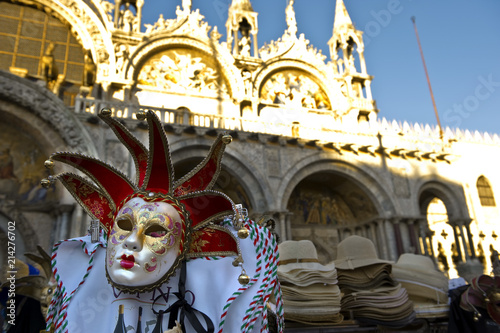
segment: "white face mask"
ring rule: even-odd
[[[120,286],[133,287],[152,286],[165,278],[179,254],[180,242],[182,234],[182,220],[177,210],[171,205],[165,202],[148,202],[141,198],[137,197],[126,202],[116,216],[108,241],[106,253],[106,267],[111,282]]]

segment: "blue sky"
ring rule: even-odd
[[[418,30],[442,126],[449,127],[500,133],[500,18],[500,1],[496,0],[343,0],[352,20],[358,30],[364,31],[365,55],[368,73],[374,76],[372,91],[379,110],[379,116],[402,121],[437,124],[411,18],[415,15]],[[295,8],[298,30],[330,59],[330,54],[327,43],[331,36],[335,11],[335,0],[295,0]],[[284,11],[288,0],[253,0],[252,5],[258,16],[259,33],[258,38],[259,45],[280,38],[286,28]],[[218,26],[219,32],[224,34],[221,40],[225,40],[225,23],[227,19],[227,9],[232,0],[193,0],[193,8],[199,8],[210,26]],[[160,12],[167,18],[175,17],[175,8],[182,0],[145,0],[143,11],[143,23],[155,23]]]

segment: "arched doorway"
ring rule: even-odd
[[[448,223],[448,214],[443,201],[436,197],[434,197],[427,206],[427,215],[426,215],[429,228],[434,236],[432,239],[432,247],[435,259],[438,265],[439,269],[446,273],[450,279],[458,277],[456,266],[460,260],[455,242],[453,228]]]
[[[431,181],[424,184],[419,196],[419,203],[420,211],[423,221],[420,221],[420,241],[422,245],[422,252],[434,259],[438,267],[446,273],[450,279],[455,278],[462,274],[461,271],[465,263],[472,265],[469,270],[474,266],[471,260],[475,258],[474,247],[473,241],[470,229],[470,223],[471,219],[467,217],[467,206],[464,197],[460,196],[459,188],[453,188],[454,185],[436,181]]]
[[[362,188],[351,179],[339,173],[329,172],[317,172],[307,177],[298,183],[293,190],[287,204],[287,209],[290,213],[292,240],[310,239],[315,243],[318,253],[319,260],[324,263],[330,262],[336,258],[336,245],[344,238],[352,234],[356,234],[371,239],[377,245],[380,241],[376,225],[372,222],[379,216],[374,204]]]
[[[236,204],[242,204],[244,208],[248,209],[249,214],[252,214],[254,208],[248,195],[241,182],[223,166],[220,172],[216,182],[213,188],[213,190],[222,192],[228,196]],[[176,179],[179,179],[195,168],[202,160],[202,158],[193,158],[185,160],[179,162],[174,165]]]

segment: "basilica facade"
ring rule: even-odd
[[[258,17],[249,0],[233,0],[229,7],[224,41],[217,27],[210,27],[200,12],[187,0],[177,7],[175,19],[165,19],[161,13],[155,24],[142,24],[142,11],[148,0],[60,0],[15,0],[0,2],[0,192],[0,237],[7,242],[9,222],[16,222],[16,255],[22,259],[25,252],[34,252],[37,244],[49,251],[55,241],[86,234],[90,220],[62,186],[41,187],[40,180],[67,169],[59,164],[52,170],[44,168],[44,161],[55,151],[74,151],[103,159],[130,176],[134,164],[127,151],[96,114],[105,106],[147,145],[146,125],[135,116],[141,110],[154,110],[163,122],[170,143],[176,178],[180,178],[202,160],[218,133],[227,131],[233,138],[224,155],[222,172],[215,187],[246,207],[253,218],[268,216],[276,221],[275,230],[281,240],[312,240],[323,264],[336,259],[336,245],[350,235],[357,234],[371,239],[377,248],[379,258],[396,261],[403,252],[429,255],[449,277],[491,271],[492,252],[500,247],[497,232],[500,218],[495,195],[500,187],[500,177],[492,157],[500,155],[499,135],[386,120],[378,109],[371,91],[372,77],[365,65],[363,35],[353,24],[342,0],[329,9],[335,17],[328,57],[315,49],[297,28],[292,0],[286,6],[287,28],[278,40],[258,48]],[[0,250],[0,264],[7,264],[6,247]]]

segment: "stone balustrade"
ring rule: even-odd
[[[231,117],[220,115],[208,115],[181,109],[173,109],[153,107],[121,102],[116,102],[77,97],[74,109],[77,114],[97,114],[98,110],[107,107],[111,109],[115,117],[126,119],[136,119],[135,114],[140,110],[154,110],[164,123],[208,128],[259,133],[292,137],[320,142],[350,142],[361,147],[379,147],[378,135],[384,138],[384,147],[391,147],[404,146],[406,152],[410,153],[415,150],[422,150],[422,145],[426,145],[426,150],[432,150],[444,142],[449,144],[456,141],[500,145],[500,139],[499,135],[459,129],[452,129],[448,127],[443,129],[443,140],[441,140],[439,128],[434,125],[392,121],[382,118],[364,123],[343,123],[339,120],[332,117],[328,119],[328,124],[318,121],[318,126],[307,126],[298,122],[280,121],[278,117],[274,123],[257,118]]]

